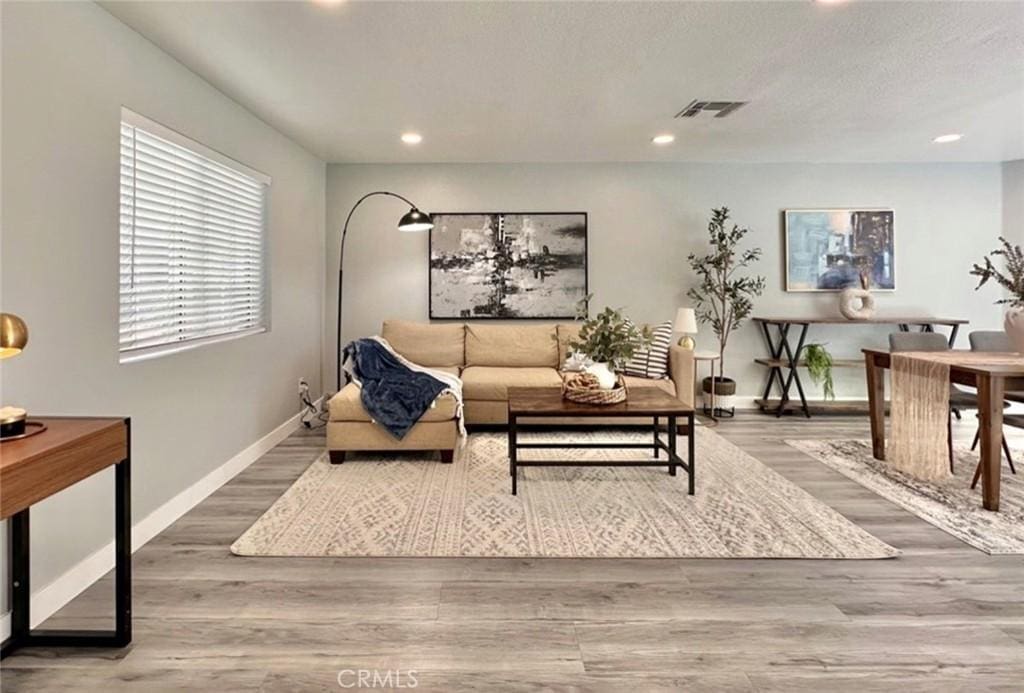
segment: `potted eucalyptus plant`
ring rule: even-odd
[[[760,248],[742,250],[740,246],[749,229],[730,223],[729,208],[712,209],[712,216],[708,226],[708,240],[712,252],[702,256],[691,254],[687,258],[691,269],[697,274],[698,283],[686,292],[693,304],[699,321],[710,325],[718,341],[722,377],[704,378],[702,390],[706,395],[715,390],[717,407],[734,410],[736,385],[734,380],[725,376],[725,353],[730,336],[751,313],[754,297],[761,295],[765,287],[765,279],[761,276],[746,276],[743,271],[759,260],[762,253]]]
[[[992,279],[1006,290],[1008,296],[994,302],[998,305],[1009,305],[1004,317],[1004,329],[1018,352],[1024,353],[1024,253],[1019,245],[1013,245],[1000,235],[999,239],[1001,246],[984,257],[984,264],[973,264],[970,274],[980,278],[976,290]],[[1006,268],[1005,273],[999,270],[991,259],[1002,257]]]
[[[583,321],[577,338],[568,342],[568,348],[593,362],[583,369],[597,378],[602,389],[613,389],[617,382],[617,374],[637,351],[650,346],[652,339],[652,331],[647,327],[638,327],[622,314],[622,310],[606,307],[593,318],[586,318],[590,295],[581,301],[579,316]]]

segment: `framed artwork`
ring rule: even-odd
[[[894,242],[894,212],[890,209],[799,209],[784,211],[784,223],[786,270],[786,290],[792,292],[838,291],[847,288],[860,288],[862,275],[867,276],[869,289],[873,291],[895,291]]]
[[[431,319],[571,319],[576,316],[577,304],[588,294],[587,257],[587,214],[583,212],[566,213],[441,213],[433,215],[434,226],[430,233],[429,286],[429,311]]]

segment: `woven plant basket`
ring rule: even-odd
[[[600,389],[597,378],[591,374],[582,373],[567,378],[563,384],[563,397],[571,401],[585,404],[604,405],[617,404],[627,400],[627,390],[624,381],[621,376],[617,376],[617,383],[615,387],[609,390]]]

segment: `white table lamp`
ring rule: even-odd
[[[697,334],[698,330],[696,317],[694,309],[690,308],[679,308],[676,315],[674,326],[674,331],[685,335],[679,342],[679,346],[685,349],[692,350],[695,348],[695,341],[691,335]]]

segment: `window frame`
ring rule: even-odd
[[[127,108],[122,106],[118,128],[119,143],[122,123],[137,128],[253,179],[262,185],[262,198],[260,242],[261,266],[260,287],[263,294],[260,325],[220,334],[168,342],[142,347],[122,349],[118,337],[118,353],[119,363],[124,364],[148,360],[210,345],[270,332],[271,328],[271,289],[269,223],[269,200],[272,181],[271,177],[195,140]],[[118,310],[118,333],[121,328],[121,271],[119,262],[117,282]],[[118,179],[118,207],[121,199],[120,173]],[[120,144],[118,150],[118,171],[121,166]],[[118,254],[121,252],[120,230],[118,236]]]

